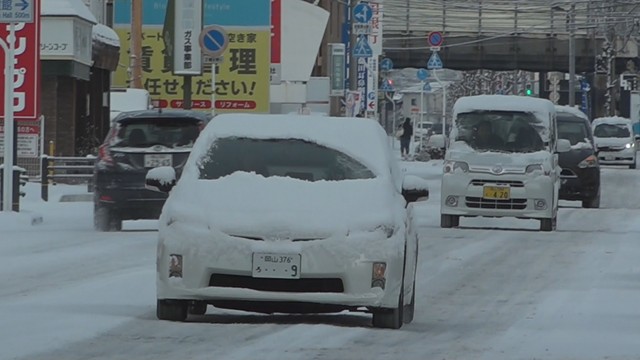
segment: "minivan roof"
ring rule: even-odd
[[[536,114],[552,114],[556,112],[555,106],[550,100],[532,97],[511,95],[478,95],[472,96],[462,97],[456,101],[453,111],[455,117],[457,114],[477,111],[515,111],[530,112]],[[543,118],[548,119],[548,116],[543,116]]]

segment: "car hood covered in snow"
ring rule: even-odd
[[[181,181],[173,190],[165,206],[160,222],[160,228],[177,221],[196,226],[206,226],[213,230],[221,231],[231,235],[253,237],[267,237],[273,234],[280,236],[296,238],[311,238],[324,237],[339,233],[343,233],[374,230],[380,226],[396,226],[404,221],[404,206],[398,197],[393,195],[392,185],[380,178],[363,180],[323,181],[312,182],[284,177],[264,177],[255,173],[238,172],[216,180]]]
[[[461,161],[467,162],[470,167],[489,167],[500,166],[507,170],[518,170],[525,169],[527,165],[536,164],[545,164],[549,162],[550,154],[548,151],[541,151],[525,153],[509,153],[485,151],[475,151],[464,142],[460,141],[455,141],[452,145],[446,156],[446,160]]]

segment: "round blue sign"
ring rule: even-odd
[[[417,78],[422,81],[424,81],[429,78],[429,73],[427,69],[422,68],[417,71]]]

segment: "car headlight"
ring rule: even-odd
[[[397,229],[395,226],[389,225],[381,225],[377,227],[376,226],[375,231],[380,231],[384,232],[387,237],[387,238],[391,238],[396,233]]]
[[[466,162],[456,161],[445,161],[444,166],[444,173],[452,173],[456,171],[457,169],[461,170],[465,173],[469,171],[469,167],[467,163]]]
[[[625,146],[625,148],[629,149],[635,147],[635,144],[633,143],[627,143]]]
[[[531,164],[526,167],[526,173],[532,173],[538,171],[543,171],[543,166],[540,164]]]
[[[596,167],[598,164],[597,158],[593,155],[590,155],[579,163],[578,166],[580,168],[589,168]]]

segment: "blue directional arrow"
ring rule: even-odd
[[[13,4],[16,6],[21,6],[21,11],[25,11],[29,6],[29,2],[26,0],[20,0],[20,2]]]

